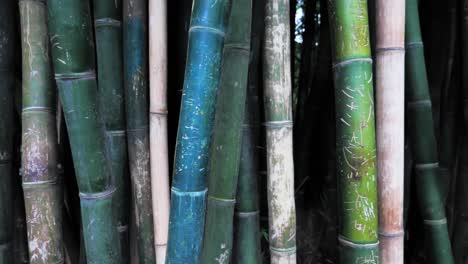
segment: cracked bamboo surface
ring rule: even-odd
[[[376,114],[377,155],[379,207],[379,249],[380,263],[404,264],[404,224],[403,220],[404,194],[404,62],[405,0],[388,1],[377,0],[376,9]]]
[[[21,0],[19,4],[21,23],[23,87],[22,120],[21,172],[25,206],[26,210],[26,217],[30,263],[64,263],[62,224],[62,191],[61,180],[59,179],[57,153],[57,132],[55,122],[55,111],[56,95],[52,77],[47,24],[47,8],[45,2],[33,0]]]

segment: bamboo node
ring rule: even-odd
[[[341,245],[352,248],[377,248],[379,244],[379,241],[375,242],[376,243],[371,243],[359,244],[351,241],[341,235],[339,235],[338,240],[339,241]]]
[[[382,232],[378,232],[379,236],[382,236],[386,238],[399,238],[404,236],[405,232],[403,231],[399,231],[397,232],[392,233]]]
[[[272,253],[276,255],[284,256],[288,256],[296,253],[297,249],[294,245],[294,247],[286,248],[278,248],[271,246],[269,247],[271,252]]]
[[[235,199],[225,199],[212,196],[208,196],[208,200],[209,202],[222,203],[227,203],[231,205],[233,205],[237,202],[236,201]]]
[[[434,163],[427,163],[415,164],[415,169],[422,170],[426,170],[438,168],[439,164],[440,163],[436,162]]]
[[[196,31],[208,31],[217,35],[219,35],[224,38],[225,34],[223,31],[218,29],[204,26],[192,26],[189,30],[189,32]]]
[[[103,192],[93,193],[86,193],[80,192],[79,195],[81,199],[90,200],[101,200],[112,196],[112,195],[116,190],[116,188],[114,187],[112,188],[107,190]]]
[[[55,75],[55,79],[58,80],[78,80],[95,79],[96,77],[94,70],[91,70],[91,71],[68,73],[56,73]]]
[[[121,22],[118,20],[117,20],[110,18],[101,18],[99,19],[95,19],[94,24],[96,28],[106,26],[112,26],[119,27],[121,26]]]
[[[407,48],[405,49],[421,48],[425,47],[424,46],[423,42],[421,41],[417,41],[415,42],[410,42],[406,43],[405,47]]]
[[[351,63],[358,62],[368,62],[372,64],[373,62],[374,61],[370,58],[352,58],[354,59],[349,59],[335,63],[334,63],[332,67],[333,69],[347,65]]]
[[[385,47],[381,48],[376,48],[376,49],[375,53],[378,54],[388,52],[396,52],[401,53],[399,52],[405,53],[405,48],[403,47]]]
[[[424,220],[424,224],[432,226],[437,225],[442,225],[447,224],[447,219],[445,218],[437,220]]]
[[[293,127],[293,121],[289,120],[285,120],[283,121],[268,121],[263,123],[263,124],[265,127],[274,128],[280,128],[289,127]]]
[[[423,106],[427,106],[431,107],[432,105],[432,103],[430,99],[422,99],[424,100],[420,100],[409,102],[408,103],[408,107],[411,108],[419,107]]]
[[[58,183],[58,181],[57,179],[53,179],[51,180],[38,181],[30,182],[22,182],[23,189],[24,188],[28,188],[47,187],[51,185],[54,185]]]

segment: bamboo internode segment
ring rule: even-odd
[[[289,16],[290,8],[290,3],[286,0],[267,0],[265,8],[265,35],[263,68],[264,92],[267,161],[269,224],[271,263],[296,263],[296,218],[294,194],[294,171],[292,141],[292,100],[291,96],[292,88],[291,77],[290,20]]]
[[[88,1],[72,0],[49,0],[47,4],[48,10],[49,32],[55,76],[67,126],[80,195],[83,232],[88,263],[117,263],[120,259],[120,248],[112,198],[112,194],[115,189],[105,156],[104,133],[98,117],[98,96],[97,85],[94,72],[94,44],[90,7]]]
[[[13,263],[13,235],[14,231],[13,226],[13,194],[14,190],[13,183],[14,137],[15,126],[14,113],[15,66],[17,39],[16,35],[17,31],[16,24],[16,11],[17,1],[11,0],[0,1],[0,95],[0,158],[0,224],[0,263]]]
[[[151,184],[150,165],[149,134],[149,108],[148,101],[149,97],[148,76],[148,27],[147,23],[148,15],[148,0],[125,0],[123,14],[124,30],[123,34],[124,48],[124,76],[126,111],[127,137],[129,164],[135,214],[137,249],[138,247],[138,258],[140,263],[154,263],[156,260],[154,242],[154,229]]]
[[[120,240],[122,257],[121,262],[126,263],[129,259],[129,252],[128,248],[129,242],[128,234],[129,216],[129,186],[128,163],[126,137],[124,93],[123,84],[122,31],[122,4],[121,0],[96,0],[93,2],[94,14],[94,23],[96,42],[97,68],[98,75],[99,107],[100,118],[104,125],[105,135],[106,158],[109,165],[111,176],[114,182],[116,189],[113,198],[115,213]]]
[[[149,0],[149,56],[150,78],[150,147],[152,194],[156,257],[156,263],[165,263],[168,234],[169,216],[169,174],[167,120],[167,24],[167,5],[166,0]]]
[[[234,211],[236,200],[236,194],[241,148],[242,125],[244,116],[249,67],[252,8],[252,0],[236,0],[232,4],[227,26],[227,30],[224,45],[222,67],[217,99],[210,158],[210,170],[208,176],[209,185],[208,190],[207,213],[204,234],[204,240],[201,263],[230,263],[232,253],[234,228]]]
[[[41,1],[20,0],[19,5],[21,21],[23,86],[22,121],[22,148],[21,167],[26,215],[27,230],[29,245],[29,257],[30,263],[60,263],[64,262],[62,224],[62,186],[59,178],[57,158],[57,132],[55,124],[55,89],[53,83],[50,60],[47,24],[47,6]]]
[[[427,252],[430,258],[432,263],[454,263],[448,233],[445,215],[444,200],[444,192],[441,183],[438,161],[437,149],[432,112],[432,106],[429,91],[420,26],[417,0],[406,0],[406,30],[405,34],[406,56],[406,92],[408,104],[408,120],[411,143],[415,166],[415,182],[421,210],[421,214],[424,220],[425,229],[429,238],[426,244],[428,248]]]
[[[389,264],[404,263],[404,223],[403,219],[404,199],[404,64],[405,0],[390,1],[378,0],[376,4],[376,96],[376,116],[378,185],[379,195],[379,235],[380,245],[379,257],[380,263]]]
[[[329,14],[332,42],[336,114],[336,144],[337,166],[339,197],[340,233],[339,241],[340,263],[357,263],[361,262],[377,263],[379,257],[378,250],[378,222],[376,158],[374,108],[372,63],[370,47],[367,5],[367,1],[357,0],[348,1],[340,0],[331,0],[329,4]]]
[[[189,31],[188,49],[181,108],[175,154],[173,184],[171,190],[171,198],[168,249],[167,250],[167,263],[199,263],[201,254],[203,231],[205,216],[205,200],[207,189],[206,179],[208,171],[209,150],[214,122],[216,95],[219,84],[222,53],[226,23],[229,12],[230,0],[194,0]]]

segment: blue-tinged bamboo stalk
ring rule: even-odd
[[[99,104],[101,119],[104,125],[105,133],[105,144],[108,162],[110,166],[110,173],[116,188],[113,199],[115,206],[115,215],[120,239],[122,258],[122,263],[127,263],[129,258],[129,239],[128,235],[129,213],[129,187],[128,164],[126,136],[124,92],[123,85],[122,28],[121,24],[122,16],[122,4],[121,0],[96,0],[93,2],[94,24],[95,30],[98,80]]]
[[[153,216],[151,187],[150,168],[149,137],[149,109],[148,68],[148,33],[147,29],[148,7],[148,0],[125,0],[123,20],[124,24],[124,73],[127,130],[127,141],[129,153],[129,163],[135,213],[136,233],[136,239],[138,251],[139,263],[155,263],[154,235]]]
[[[0,2],[0,96],[0,192],[0,263],[13,263],[13,198],[14,186],[12,181],[13,177],[14,129],[14,100],[15,78],[15,66],[16,36],[15,15],[17,12],[17,2],[12,0],[4,0]]]
[[[58,165],[57,153],[58,149],[57,140],[57,130],[55,117],[55,87],[53,83],[50,59],[47,23],[47,8],[45,2],[34,0],[21,0],[19,4],[21,21],[23,86],[22,123],[22,165],[21,169],[26,215],[30,263],[64,263],[62,224],[62,191]]]
[[[120,243],[112,198],[116,190],[109,170],[109,165],[106,160],[105,137],[98,111],[98,93],[95,73],[94,58],[94,41],[92,33],[92,23],[89,2],[78,0],[48,0],[49,34],[52,50],[52,57],[56,80],[66,122],[80,195],[81,213],[84,239],[86,251],[87,262],[95,264],[121,263]]]
[[[168,247],[166,263],[199,263],[200,258],[205,217],[205,203],[207,188],[206,178],[208,171],[208,160],[214,119],[216,92],[219,84],[222,53],[227,19],[230,4],[230,0],[195,0],[193,6],[189,34],[189,40],[183,92],[176,147],[173,181],[171,192],[171,198]]]
[[[293,132],[292,109],[292,100],[291,96],[292,88],[291,73],[290,22],[289,17],[290,13],[289,0],[267,0],[265,8],[265,32],[263,66],[264,94],[266,135],[268,200],[269,222],[269,235],[271,263],[296,263],[296,216],[294,194],[294,171],[292,141]]]

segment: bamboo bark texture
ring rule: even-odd
[[[149,141],[149,120],[148,115],[149,111],[148,98],[148,53],[147,49],[148,45],[148,32],[147,28],[148,8],[148,2],[145,0],[124,0],[124,49],[125,81],[127,124],[127,138],[135,213],[136,232],[138,249],[138,255],[140,263],[155,263],[155,257],[153,215],[151,188]]]
[[[374,111],[372,62],[370,48],[367,1],[357,0],[331,0],[328,6],[331,31],[336,111],[336,145],[339,204],[338,212],[340,217],[339,254],[339,263],[358,263],[362,262],[377,263],[379,258],[378,247],[378,228],[376,158]]]
[[[108,162],[110,167],[110,173],[116,188],[113,198],[114,207],[117,224],[117,228],[120,238],[122,263],[127,263],[129,258],[129,238],[128,234],[129,224],[129,187],[128,164],[126,137],[125,108],[123,82],[122,31],[121,21],[122,19],[122,4],[121,0],[96,0],[93,2],[94,14],[94,25],[95,29],[97,62],[99,101],[99,110],[105,131],[105,144]]]
[[[13,233],[14,229],[13,222],[13,200],[14,188],[13,184],[14,136],[14,100],[15,74],[16,44],[16,22],[15,18],[17,2],[12,0],[0,1],[0,81],[0,115],[0,153],[0,194],[0,209],[0,224],[0,263],[13,263]]]
[[[237,181],[239,172],[239,165],[241,150],[242,125],[244,116],[250,54],[250,40],[252,9],[252,0],[235,0],[232,4],[227,26],[227,31],[224,44],[221,77],[217,97],[216,110],[214,122],[213,135],[210,157],[210,168],[208,176],[208,192],[206,220],[204,235],[204,244],[202,254],[202,263],[230,263],[232,253],[234,218],[234,211],[236,200]]]
[[[269,229],[271,263],[285,264],[296,263],[296,218],[294,194],[294,171],[292,141],[293,132],[291,91],[292,87],[291,75],[290,22],[289,18],[290,4],[288,0],[267,0],[265,7],[265,33],[263,63],[264,97],[267,157],[267,181],[268,195]]]
[[[87,261],[94,264],[120,263],[121,259],[119,237],[114,216],[114,206],[112,198],[116,189],[108,169],[105,153],[105,138],[98,111],[98,92],[95,74],[94,57],[94,42],[92,32],[92,23],[88,1],[74,0],[48,0],[49,34],[52,50],[52,55],[55,77],[59,92],[68,131],[73,159],[80,194],[81,214]]]
[[[199,263],[200,259],[205,215],[205,203],[207,187],[206,179],[208,170],[209,151],[211,143],[211,135],[214,124],[214,115],[217,89],[219,84],[222,53],[223,48],[226,23],[230,4],[230,0],[194,0],[189,33],[187,62],[185,72],[184,85],[175,154],[175,159],[170,211],[169,236],[167,254],[167,263]]]
[[[63,248],[62,219],[62,183],[59,179],[57,153],[58,148],[55,114],[56,95],[52,77],[47,24],[47,8],[45,2],[34,0],[21,0],[19,3],[21,23],[23,88],[22,97],[22,139],[21,158],[22,166],[21,171],[25,205],[29,252],[29,263],[63,263],[64,259]]]
[[[380,263],[404,264],[404,224],[403,220],[404,196],[404,94],[404,57],[405,1],[401,0],[389,1],[377,0],[376,5],[376,113],[377,152],[379,215],[379,247]]]
[[[149,0],[149,44],[150,90],[150,149],[152,194],[156,257],[156,263],[165,263],[168,236],[170,196],[169,195],[169,174],[167,118],[167,43],[167,5],[166,0]]]
[[[443,187],[441,183],[437,153],[437,149],[432,112],[432,106],[429,91],[424,56],[423,45],[421,35],[417,0],[406,0],[406,28],[405,35],[406,57],[406,93],[408,105],[408,115],[411,147],[413,152],[413,156],[415,169],[415,181],[420,208],[428,238],[427,247],[427,252],[432,263],[453,263],[453,258],[447,228],[447,221],[445,215]]]

